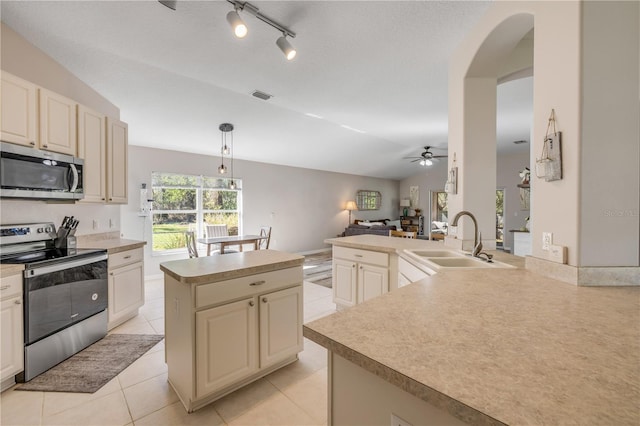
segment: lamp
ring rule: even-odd
[[[400,206],[403,207],[403,216],[408,216],[408,208],[410,205],[410,200],[408,199],[402,199],[400,202]]]
[[[433,163],[433,161],[429,159],[424,159],[419,162],[419,164],[422,166],[431,166]]]
[[[236,37],[239,38],[243,38],[248,34],[248,29],[246,25],[239,15],[238,12],[238,6],[236,5],[235,9],[227,14],[226,18],[233,30]]]
[[[243,2],[236,0],[226,0],[233,5],[235,10],[228,13],[226,18],[234,30],[234,34],[239,38],[243,37],[247,34],[248,30],[238,13],[239,9],[254,16],[258,19],[281,32],[283,35],[276,40],[276,43],[286,56],[287,60],[291,60],[296,56],[297,52],[286,38],[286,37],[295,38],[296,34],[287,28],[274,21],[268,17],[259,12],[258,8],[248,2]]]
[[[355,201],[350,200],[349,202],[348,200],[344,209],[349,211],[349,220],[348,224],[351,224],[351,212],[354,210],[358,210],[357,206],[355,202]]]

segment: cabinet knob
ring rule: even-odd
[[[33,146],[37,145],[36,144],[35,141],[30,141],[29,144]]]
[[[249,306],[252,307],[254,306],[254,302],[253,301],[249,301]]]
[[[45,148],[48,148],[48,145],[46,144],[41,145]]]
[[[107,200],[105,198],[101,198],[102,202],[103,201]]]
[[[352,268],[355,268],[357,266],[354,264],[353,263]]]
[[[20,300],[16,300],[13,302],[17,305],[20,305],[21,303],[21,301]]]
[[[363,266],[361,266],[358,268],[362,270],[363,268]]]
[[[263,303],[267,303],[268,299],[265,297],[263,297],[262,300]]]

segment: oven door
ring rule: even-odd
[[[47,199],[83,199],[83,160],[67,155],[48,152],[3,142],[0,146],[0,197]]]
[[[25,293],[25,344],[31,344],[106,309],[108,297],[107,288],[107,255],[102,253],[88,257],[63,260],[55,264],[27,269],[24,273]]]

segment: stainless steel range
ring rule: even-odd
[[[107,332],[107,255],[105,250],[76,249],[74,244],[61,243],[58,235],[66,236],[67,232],[56,233],[54,223],[39,223],[35,224],[0,225],[0,264],[24,264],[24,321],[25,371],[15,378],[19,381],[28,381],[105,336]]]

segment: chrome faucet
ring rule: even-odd
[[[469,216],[473,222],[474,226],[474,244],[473,255],[474,257],[480,252],[482,248],[482,243],[479,244],[478,235],[479,237],[478,230],[478,226],[477,221],[473,214],[468,211],[461,211],[455,215],[450,226],[458,226],[458,220],[463,216]]]
[[[477,221],[473,214],[468,211],[461,211],[455,215],[450,226],[458,226],[458,220],[463,216],[468,216],[472,219],[474,226],[474,247],[471,256],[479,258],[485,260],[483,256],[486,256],[486,261],[491,263],[493,255],[486,253],[482,252],[483,245],[481,239],[481,234],[478,229]]]

